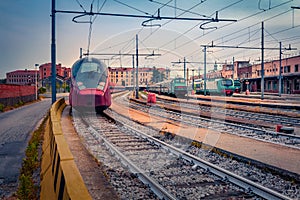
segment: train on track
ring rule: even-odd
[[[70,105],[77,110],[82,111],[95,111],[98,113],[100,113],[111,105],[111,95],[109,79],[108,74],[108,69],[106,65],[98,59],[90,57],[85,57],[75,62],[72,67],[71,82],[71,86],[69,98]]]
[[[183,97],[186,95],[187,95],[188,90],[187,89],[187,84],[185,79],[183,78],[178,77],[169,80],[154,84],[154,85],[148,87],[148,91],[151,92],[159,94],[171,96],[176,97]]]
[[[241,91],[241,84],[240,80],[234,80],[234,93],[240,93]]]
[[[208,79],[206,82],[206,94],[208,95],[213,94],[218,95],[222,95],[231,96],[234,92],[235,88],[234,87],[234,82],[232,79],[226,78],[221,78],[219,79]],[[193,88],[195,93],[198,94],[205,94],[204,81],[203,79],[196,79],[198,80],[194,80],[194,86]]]

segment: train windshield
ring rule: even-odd
[[[175,79],[174,82],[177,83],[185,83],[185,79]]]
[[[239,80],[235,80],[234,83],[235,86],[241,86],[241,84]]]
[[[80,68],[80,73],[89,72],[100,72],[100,68],[98,63],[82,63],[81,67]]]
[[[106,83],[107,75],[107,68],[100,63],[94,62],[83,62],[77,72],[76,77],[76,81],[79,88],[79,89],[92,88],[96,88],[102,90],[104,89]]]
[[[233,84],[232,80],[228,79],[224,79],[226,80],[222,80],[222,85],[225,86],[232,86]]]

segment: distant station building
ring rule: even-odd
[[[27,85],[35,85],[35,84],[37,80],[38,86],[39,87],[46,87],[49,91],[51,84],[51,78],[52,74],[51,69],[51,63],[47,63],[39,66],[39,70],[18,70],[6,73],[6,84]],[[68,86],[70,82],[71,72],[71,68],[66,67],[62,67],[62,65],[57,63],[56,68],[56,77],[57,87],[63,91],[65,91]]]
[[[61,64],[56,64],[56,85],[58,92],[65,92],[69,88],[71,76],[71,68],[61,66],[63,65]],[[46,63],[41,65],[40,64],[39,69],[40,81],[41,85],[49,90],[51,86],[52,68],[51,63]]]
[[[256,64],[252,64],[248,61],[235,61],[233,66],[231,62],[231,64],[223,64],[222,69],[223,70],[217,71],[214,70],[207,73],[207,79],[212,78],[218,78],[222,77],[227,78],[231,78],[235,80],[240,80],[242,87],[242,91],[246,91],[248,85],[250,92],[261,92],[261,63]],[[299,70],[300,62],[300,55],[296,56],[288,57],[281,60],[281,66],[282,88],[282,93],[287,94],[300,94],[300,68]],[[280,74],[279,72],[280,60],[272,60],[274,61],[264,62],[264,91],[271,93],[278,93],[279,87],[279,80]],[[203,78],[203,75],[200,76]]]
[[[52,73],[51,68],[51,63],[47,63],[39,66],[39,71],[40,79],[42,80],[51,77]],[[71,68],[66,67],[62,67],[62,64],[57,64],[56,67],[56,74],[61,77],[68,78],[70,78],[71,74]]]
[[[170,70],[163,68],[158,68],[152,67],[154,68],[139,68],[138,71],[138,84],[143,87],[145,87],[148,85],[166,80],[170,78]],[[135,69],[131,68],[132,67],[128,68],[121,67],[113,68],[109,67],[109,69],[110,81],[112,85],[121,86],[134,86],[136,77]]]

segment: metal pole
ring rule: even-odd
[[[38,94],[38,88],[37,75],[37,68],[39,65],[40,64],[35,64],[35,91],[36,89],[35,96],[35,100],[37,100],[38,96],[37,98]]]
[[[192,69],[192,77],[193,75],[192,80],[192,90],[194,90],[194,69]]]
[[[135,91],[135,81],[134,74],[135,76],[134,70],[135,72],[135,68],[134,63],[135,65],[134,60],[134,55],[132,55],[132,65],[133,69],[132,73],[132,77],[133,83],[132,81],[133,91]]]
[[[186,81],[186,58],[184,56],[184,77],[183,77]]]
[[[233,58],[233,81],[235,79],[235,75],[234,62],[234,56]]]
[[[185,80],[187,84],[187,87],[189,83],[188,79],[189,81],[189,69],[187,67],[186,71],[187,71],[186,75],[186,79]]]
[[[204,46],[204,96],[206,96],[206,52],[207,46]]]
[[[138,92],[139,92],[138,77],[138,35],[136,35],[136,99],[140,98],[139,97]]]
[[[52,0],[52,9],[51,13],[52,23],[51,25],[52,29],[51,49],[51,68],[52,76],[51,80],[52,92],[52,105],[56,100],[56,52],[55,35],[55,0]]]
[[[281,97],[282,87],[282,75],[281,71],[282,65],[282,56],[281,58],[282,54],[282,44],[283,43],[279,42],[280,49],[279,62],[279,87],[278,91],[279,97]]]
[[[262,22],[262,31],[261,35],[262,33],[261,38],[261,58],[262,56],[261,65],[261,98],[263,101],[264,97],[264,22]]]
[[[80,48],[80,60],[82,57],[82,48]]]

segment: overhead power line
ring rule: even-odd
[[[184,11],[184,13],[189,13],[204,17],[209,18],[210,18],[209,16],[202,14],[198,14],[200,13],[189,11],[192,9],[187,10],[180,8],[176,6],[168,5],[167,3],[167,5],[163,3],[153,0],[148,0],[151,2],[158,4],[163,5],[167,7],[176,9],[177,10]]]
[[[200,36],[198,36],[192,40],[185,43],[179,46],[176,47],[179,48],[180,48],[185,46],[196,40],[198,40],[198,39],[215,31],[217,30],[210,30],[212,31],[208,31],[207,33]],[[238,22],[240,22],[255,16],[264,12],[267,12],[265,11],[260,11],[256,13],[255,13],[240,19],[238,19]],[[274,6],[269,9],[270,10],[275,9],[273,8],[277,8],[291,2],[292,1],[294,0],[290,0],[285,2],[284,2]],[[219,30],[228,26],[232,25],[234,23],[231,23],[224,25],[218,28],[218,30]],[[238,30],[233,33],[235,33],[241,31],[239,30]],[[259,24],[258,22],[257,24]],[[220,38],[222,38],[221,36]]]

